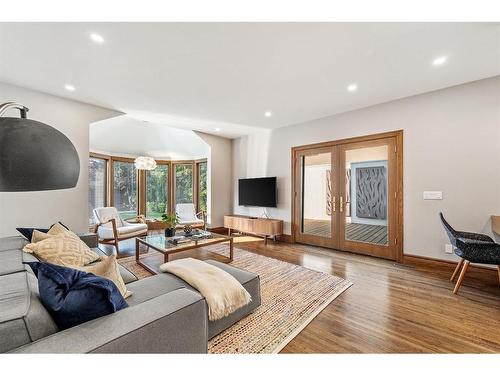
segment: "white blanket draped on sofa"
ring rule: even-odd
[[[200,292],[201,295],[206,299],[208,307],[208,316],[211,321],[220,319],[227,316],[242,307],[251,302],[251,296],[246,290],[233,276],[219,268],[202,261],[191,258],[186,258],[169,262],[160,266],[160,271],[171,273],[182,279]]]

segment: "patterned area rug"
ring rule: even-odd
[[[251,314],[209,341],[208,348],[208,353],[277,353],[301,331],[316,316],[339,295],[352,285],[351,282],[335,276],[319,272],[278,260],[249,252],[235,247],[234,252],[234,259],[231,265],[260,275],[262,305]],[[149,272],[136,264],[133,257],[119,259],[119,263],[128,269],[139,278],[150,276]],[[227,255],[227,245],[215,245],[210,248],[211,251]],[[152,255],[144,254],[140,257],[147,257]]]

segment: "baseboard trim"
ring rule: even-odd
[[[408,265],[429,264],[435,264],[444,265],[451,268],[455,268],[458,263],[457,261],[447,260],[429,257],[409,254],[404,254],[403,263]],[[469,267],[478,269],[483,270],[497,272],[497,269],[488,267],[478,264],[473,264],[471,263]]]

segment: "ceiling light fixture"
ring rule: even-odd
[[[436,58],[435,58],[432,63],[433,66],[438,66],[442,65],[447,61],[447,57],[445,56],[441,56]]]
[[[142,156],[138,157],[137,157],[134,161],[135,168],[139,170],[154,170],[157,166],[157,164],[153,157]]]
[[[221,129],[217,127],[218,128],[215,128],[216,133],[217,132],[220,132]]]
[[[91,40],[95,42],[95,43],[102,44],[104,42],[104,38],[100,35],[95,33],[91,33],[90,36]]]
[[[264,114],[264,116],[269,118],[270,117],[274,114],[270,111],[266,111]]]
[[[353,84],[355,83],[351,84],[347,86],[347,90],[350,92],[354,92],[357,91],[358,87],[357,84]]]
[[[68,91],[73,92],[75,91],[75,87],[73,85],[69,84],[65,84],[64,88]]]

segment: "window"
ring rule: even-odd
[[[197,211],[202,211],[207,212],[207,162],[201,162],[197,163],[198,175],[198,201],[197,199],[198,204]]]
[[[193,203],[193,164],[175,164],[175,203]]]
[[[137,173],[135,168],[133,162],[117,161],[113,161],[113,205],[118,211],[123,220],[134,218],[138,215],[137,206]]]
[[[161,215],[168,211],[168,176],[169,166],[164,164],[158,164],[154,170],[150,171],[146,171],[146,218],[156,219],[161,218]]]
[[[89,157],[89,179],[88,206],[89,224],[91,225],[96,224],[93,215],[93,208],[102,207],[106,206],[106,191],[107,169],[107,160],[93,157]]]

